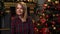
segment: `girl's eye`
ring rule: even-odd
[[[15,8],[18,9],[20,8]]]

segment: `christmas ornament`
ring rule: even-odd
[[[46,20],[47,19],[43,18],[39,20],[43,23],[47,22],[46,21]]]
[[[55,23],[55,21],[50,22],[54,25]]]
[[[46,24],[45,24],[47,28],[48,26],[47,22]]]
[[[42,28],[42,30],[43,34],[47,34],[48,31],[49,33],[49,29],[47,28]]]
[[[56,14],[56,16],[59,16],[59,14]]]
[[[50,6],[47,7],[50,8]]]
[[[35,27],[34,29],[36,30],[38,28]]]
[[[46,15],[46,19],[47,18],[50,16]]]
[[[46,9],[46,6],[44,6],[43,9]]]

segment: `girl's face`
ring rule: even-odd
[[[22,5],[18,4],[17,5],[16,10],[16,14],[20,16],[21,15],[23,14],[23,9]]]

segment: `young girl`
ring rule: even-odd
[[[17,2],[15,8],[16,6],[16,16],[12,17],[11,22],[11,34],[33,34],[34,30],[33,32],[33,24],[31,19],[28,15],[27,17],[27,8],[26,3],[22,2],[18,2],[18,4]]]

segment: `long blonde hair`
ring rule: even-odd
[[[24,19],[28,18],[27,17],[27,7],[26,3],[22,2],[16,2],[15,8],[16,6],[17,8],[17,4],[18,4],[22,5],[24,13],[23,16]]]

